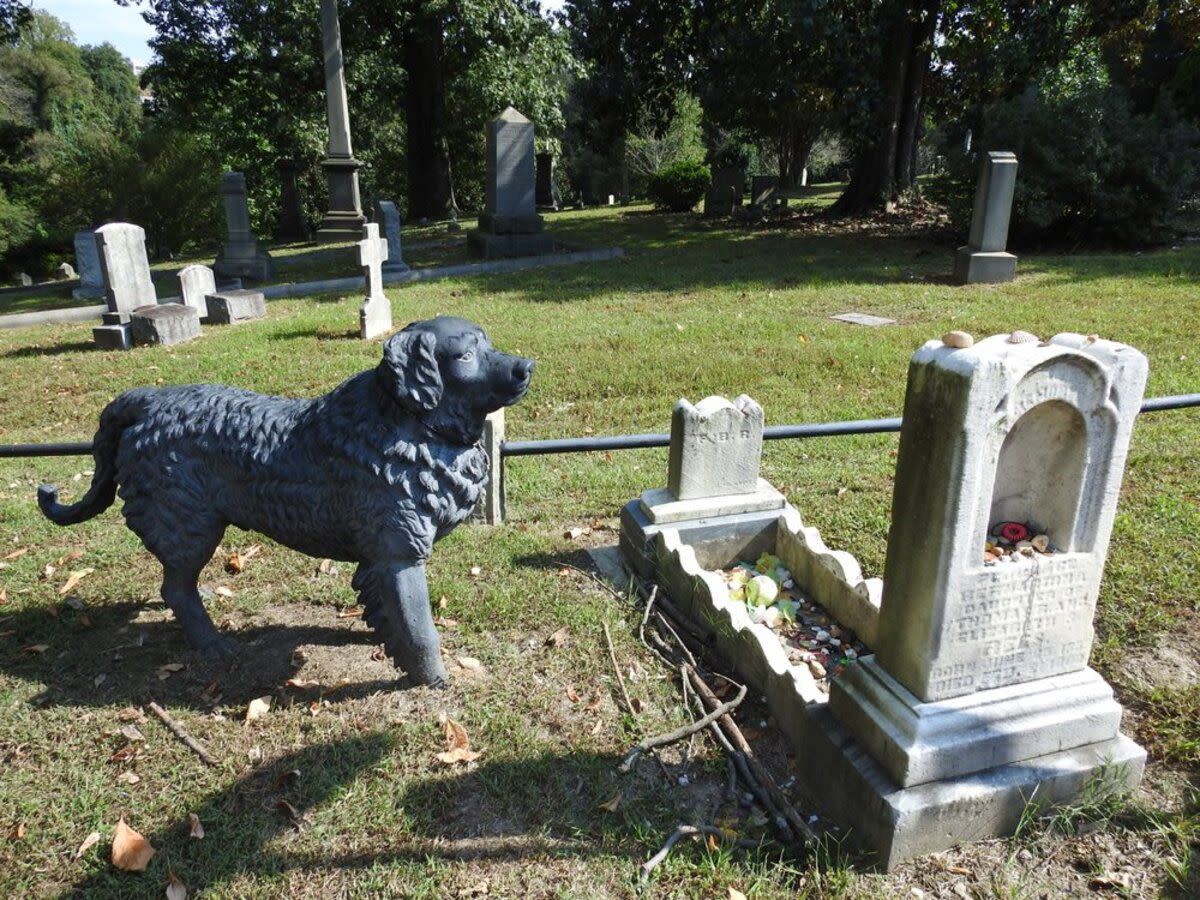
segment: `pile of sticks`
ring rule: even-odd
[[[661,735],[648,737],[633,747],[618,767],[618,772],[629,772],[640,756],[707,730],[726,754],[729,776],[728,790],[736,796],[741,787],[751,794],[770,818],[776,841],[788,850],[800,852],[816,843],[818,837],[803,816],[793,806],[777,783],[758,759],[731,714],[744,700],[748,689],[727,676],[705,669],[697,659],[718,659],[708,638],[653,586],[647,594],[643,583],[633,580],[630,595],[636,601],[646,598],[639,630],[640,641],[667,666],[678,673],[684,703],[699,716],[690,724]],[[705,835],[712,839],[729,839],[729,833],[714,825],[680,825],[660,850],[642,865],[640,876],[643,883],[683,837]],[[715,676],[738,688],[732,700],[722,703],[709,682]],[[621,674],[612,652],[611,639],[606,631],[610,654],[620,680]],[[758,846],[759,842],[738,841],[740,845]],[[619,593],[604,585],[616,598],[624,600]]]

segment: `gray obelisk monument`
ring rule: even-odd
[[[357,172],[362,164],[352,153],[347,96],[344,74],[337,0],[320,0],[320,10],[329,133],[327,157],[321,164],[326,173],[329,192],[329,206],[315,239],[322,244],[360,239],[366,219],[362,211]]]

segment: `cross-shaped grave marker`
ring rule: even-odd
[[[371,339],[390,333],[393,326],[390,303],[383,291],[382,265],[388,258],[388,242],[379,236],[379,227],[377,223],[368,223],[363,226],[363,238],[358,244],[360,261],[366,281],[367,295],[360,310],[360,338]]]

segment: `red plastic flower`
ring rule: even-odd
[[[1000,524],[998,531],[1000,537],[1007,543],[1014,544],[1020,541],[1028,540],[1031,533],[1028,527],[1023,524],[1016,522],[1005,522]]]

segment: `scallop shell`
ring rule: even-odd
[[[1035,335],[1029,332],[1021,330],[1015,330],[1007,337],[1007,342],[1011,344],[1016,344],[1039,343],[1040,339]]]
[[[974,343],[974,339],[972,335],[966,332],[956,330],[948,332],[942,336],[942,343],[947,346],[956,349],[963,349],[972,347]]]

